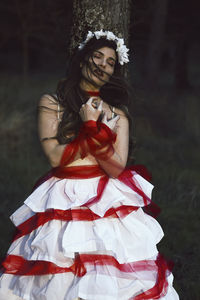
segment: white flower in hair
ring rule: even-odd
[[[118,53],[118,55],[119,62],[122,66],[125,63],[129,62],[128,53],[129,49],[124,45],[124,40],[122,39],[118,39],[117,45],[117,49],[116,50]]]
[[[102,29],[99,31],[94,32],[94,36],[95,35],[97,39],[100,39],[101,37],[106,35],[105,32],[104,33]]]
[[[88,31],[86,42],[91,39],[94,35],[91,31]]]
[[[108,31],[107,32],[107,39],[110,40],[115,40],[116,38],[116,37],[112,32]]]
[[[120,38],[119,38],[112,33],[114,32],[108,31],[104,31],[101,29],[100,31],[96,31],[93,33],[90,31],[89,30],[85,41],[78,46],[80,47],[78,47],[81,51],[87,43],[87,42],[95,36],[97,40],[98,39],[101,39],[99,38],[104,37],[108,40],[111,40],[115,42],[117,46],[116,52],[118,53],[118,59],[120,64],[122,65],[125,63],[129,62],[128,53],[129,49],[125,46],[124,41],[124,39]]]
[[[124,40],[122,38],[118,38],[117,41],[117,47],[119,47],[119,48],[123,46],[124,44]]]
[[[86,38],[86,40],[82,43],[80,44],[78,48],[81,49],[83,49],[85,45],[88,41],[94,37],[94,34],[90,31],[89,30]]]

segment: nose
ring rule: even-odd
[[[101,66],[105,68],[106,66],[106,59],[104,58],[102,58],[100,63],[100,67]]]

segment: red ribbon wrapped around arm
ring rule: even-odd
[[[116,135],[113,131],[112,132],[108,126],[101,122],[96,122],[91,120],[86,122],[82,126],[80,134],[82,135],[82,139],[87,142],[85,144],[81,144],[81,146],[86,145],[87,149],[84,147],[81,148],[82,157],[84,157],[84,154],[88,152],[87,151],[93,155],[95,157],[99,159],[105,160],[109,158],[113,154],[114,150],[112,145],[116,140]]]
[[[91,154],[98,159],[106,160],[114,154],[113,144],[116,140],[116,134],[108,126],[101,122],[90,120],[91,121],[84,122],[80,129],[79,134],[75,140],[68,145],[66,147],[64,151],[61,159],[60,166],[64,166],[68,164],[73,161],[77,152],[80,151],[80,155],[82,159],[88,155],[86,154]]]

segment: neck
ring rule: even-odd
[[[80,88],[85,91],[87,92],[88,91],[99,92],[99,87],[97,87],[93,85],[89,82],[86,82],[86,81],[82,79],[80,83]]]
[[[93,96],[94,97],[98,97],[100,93],[99,91],[92,91],[86,90],[88,91],[85,91],[88,95],[92,97]]]

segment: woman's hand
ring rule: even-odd
[[[102,123],[103,123],[108,126],[111,130],[115,131],[117,126],[117,122],[120,118],[119,115],[116,115],[114,118],[108,119],[108,117],[106,113],[104,113],[104,118],[103,116]]]
[[[97,121],[99,117],[102,112],[102,107],[103,101],[101,100],[99,105],[96,109],[95,106],[94,108],[93,101],[98,98],[94,97],[90,97],[88,101],[84,104],[81,107],[79,114],[83,122],[88,122],[86,121],[92,120]]]

